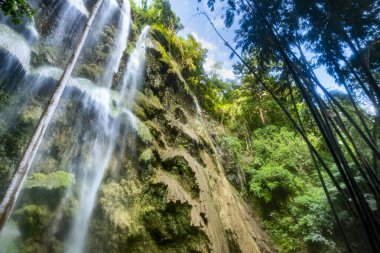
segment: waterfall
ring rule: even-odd
[[[122,146],[129,136],[124,134],[135,132],[137,118],[130,110],[134,97],[143,80],[145,61],[146,47],[149,30],[148,26],[143,29],[137,41],[134,49],[129,56],[122,73],[119,81],[114,80],[114,75],[119,72],[127,46],[131,23],[131,12],[129,0],[109,0],[103,2],[85,47],[94,48],[99,43],[102,32],[106,26],[115,26],[116,32],[102,72],[101,78],[96,82],[82,77],[71,77],[65,92],[65,97],[76,101],[81,111],[88,116],[90,122],[83,122],[87,119],[78,117],[72,126],[72,130],[76,135],[72,137],[74,143],[69,158],[65,160],[68,165],[64,169],[75,176],[76,184],[67,190],[62,199],[50,228],[45,228],[50,237],[55,235],[60,228],[63,217],[62,212],[70,198],[76,198],[78,204],[65,236],[59,239],[63,244],[63,251],[69,253],[76,253],[83,252],[86,247],[86,238],[90,226],[92,214],[97,202],[97,194],[111,161],[115,155],[117,145]],[[14,102],[10,102],[0,114],[0,135],[16,125],[22,114],[37,94],[49,97],[63,71],[60,64],[56,60],[58,56],[47,53],[48,61],[51,65],[34,65],[33,60],[33,54],[38,47],[47,45],[55,48],[65,48],[64,38],[75,33],[83,23],[83,17],[89,16],[86,4],[81,0],[63,0],[51,3],[49,9],[56,11],[58,22],[52,25],[47,35],[43,36],[37,33],[35,27],[40,27],[34,22],[21,26],[20,30],[15,29],[7,23],[6,19],[0,17],[0,60],[3,64],[0,68],[0,87],[6,90],[19,90],[23,91],[21,96],[16,91],[13,95],[19,98]],[[5,245],[15,247],[22,233],[18,230],[12,214],[10,220],[4,230],[0,234],[0,248]],[[34,164],[43,163],[47,151],[40,150],[35,159]],[[37,102],[41,108],[45,106],[47,100],[42,100]],[[67,113],[66,105],[62,103],[59,108]],[[48,146],[43,139],[42,146]],[[34,0],[33,4],[38,4],[38,0]],[[11,71],[17,65],[17,71]],[[116,91],[113,87],[120,87]],[[118,82],[117,86],[112,84]]]
[[[0,49],[4,50],[16,58],[23,68],[27,71],[29,70],[31,50],[31,48],[27,41],[24,38],[24,37],[6,25],[0,23]],[[10,63],[2,62],[5,66]]]
[[[109,115],[108,110],[98,110],[98,115],[96,119],[96,130],[95,138],[88,145],[85,149],[89,148],[90,154],[87,159],[81,161],[77,164],[74,164],[73,170],[77,172],[77,177],[79,188],[79,195],[78,193],[79,206],[77,214],[69,233],[69,236],[65,244],[65,252],[70,253],[82,252],[92,212],[96,203],[97,193],[104,176],[117,143],[119,136],[122,123],[119,118],[113,118]],[[130,57],[125,73],[122,86],[121,94],[121,98],[132,100],[136,90],[141,80],[145,63],[145,46],[149,27],[146,27],[141,34],[135,48]],[[92,104],[86,104],[85,107],[90,107],[94,104],[98,105],[101,100],[105,109],[109,105],[110,95],[109,90],[100,88],[102,89],[92,90],[91,95],[83,102]],[[124,111],[130,124],[135,121],[134,115],[127,110]],[[127,90],[132,94],[126,94],[125,86],[131,87]],[[114,65],[108,64],[109,68],[114,69]]]
[[[132,53],[129,60],[125,74],[123,76],[121,90],[121,95],[126,97],[127,102],[131,102],[133,99],[140,84],[141,84],[141,80],[142,76],[141,75],[137,75],[134,73],[141,73],[145,65],[145,57],[146,45],[147,35],[151,27],[146,26],[142,31],[140,36],[136,44],[135,50]]]
[[[78,33],[82,28],[81,24],[82,24],[84,20],[88,17],[88,11],[85,6],[82,0],[68,0],[68,1],[57,1],[55,9],[55,13],[59,8],[60,10],[57,18],[59,21],[50,38],[51,43],[61,45],[66,37],[70,35]],[[63,7],[60,6],[62,2],[63,2]]]
[[[112,80],[113,76],[118,70],[123,53],[126,48],[127,44],[127,38],[129,34],[130,22],[131,18],[130,17],[131,13],[130,12],[130,5],[129,1],[123,1],[121,14],[119,20],[120,28],[111,51],[114,52],[110,56],[107,63],[108,69],[107,67],[103,76],[103,82],[106,87],[110,88],[112,84]]]

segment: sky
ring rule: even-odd
[[[219,72],[220,76],[226,79],[234,79],[233,69],[233,65],[236,59],[230,59],[231,52],[228,49],[217,35],[205,16],[200,14],[200,12],[205,12],[209,15],[218,31],[220,31],[226,40],[232,44],[234,37],[234,28],[226,29],[222,18],[223,12],[220,5],[217,5],[214,12],[209,11],[206,5],[206,0],[202,0],[200,4],[197,0],[170,0],[174,12],[179,16],[184,27],[179,33],[180,36],[185,37],[189,34],[192,34],[196,40],[202,44],[203,48],[208,50],[206,61],[204,67],[206,71],[210,71],[215,63],[221,63],[221,68]]]
[[[179,35],[185,37],[189,34],[192,34],[208,51],[208,53],[204,67],[206,71],[210,71],[213,65],[218,62],[222,64],[222,68],[219,72],[220,76],[225,79],[234,79],[233,68],[233,64],[237,61],[236,57],[232,59],[228,58],[232,52],[228,49],[217,35],[208,21],[205,16],[198,14],[201,12],[206,12],[213,21],[214,25],[227,41],[232,45],[234,41],[234,30],[236,29],[236,25],[228,29],[224,26],[223,15],[224,15],[223,6],[217,4],[214,12],[210,12],[206,4],[206,0],[202,0],[200,4],[197,0],[169,0],[175,13],[180,17],[181,21],[184,26],[183,30],[179,32]],[[331,76],[327,74],[326,69],[322,67],[315,70],[317,76],[327,89],[337,89],[342,90],[335,82]]]
[[[182,24],[184,25],[184,29],[179,32],[179,36],[185,37],[189,34],[193,35],[197,41],[201,43],[203,47],[208,50],[206,61],[204,65],[205,70],[209,72],[211,71],[214,64],[217,63],[221,64],[221,69],[217,72],[224,80],[235,79],[233,72],[233,65],[238,59],[235,57],[231,59],[230,58],[231,51],[226,47],[221,39],[217,35],[205,16],[200,14],[202,12],[206,12],[212,20],[215,26],[225,39],[233,46],[235,37],[234,32],[237,26],[236,24],[229,29],[224,26],[223,16],[224,14],[223,7],[219,1],[216,1],[215,11],[210,12],[206,4],[207,0],[201,0],[200,4],[198,0],[170,0],[171,5],[173,10],[180,19]],[[323,85],[330,90],[335,90],[337,89],[343,91],[342,88],[337,85],[332,77],[327,74],[326,69],[322,67],[314,71]]]

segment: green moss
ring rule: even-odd
[[[7,92],[2,89],[0,89],[0,110],[1,110],[6,107],[9,102],[11,98],[11,95]]]
[[[40,173],[35,173],[29,177],[25,187],[28,189],[35,188],[35,187],[44,188],[48,190],[61,189],[66,189],[70,187],[75,184],[75,176],[70,173],[68,173],[63,171],[59,171],[57,172],[51,173],[47,175]]]
[[[26,204],[31,203],[35,203],[40,205],[44,205],[48,206],[52,210],[58,206],[61,200],[67,189],[71,188],[75,183],[75,179],[73,175],[69,173],[62,171],[51,173],[46,175],[41,173],[35,173],[29,177],[25,185],[25,189],[20,202]]]
[[[162,113],[164,109],[159,99],[155,96],[146,96],[141,93],[139,93],[136,97],[136,102],[140,107],[144,109],[146,115],[150,116]]]
[[[149,163],[154,162],[155,158],[155,156],[153,150],[150,148],[148,148],[143,151],[139,157],[139,161],[143,163]]]
[[[191,225],[191,206],[184,204],[168,202],[166,197],[167,189],[166,185],[147,182],[141,185],[137,179],[132,179],[128,181],[122,179],[119,183],[113,182],[106,184],[102,187],[99,201],[100,207],[94,216],[92,227],[90,252],[128,252],[132,253],[143,252],[174,252],[199,252],[196,250],[202,247],[207,247],[208,240],[202,231],[198,228]]]
[[[21,245],[21,247],[19,251],[19,253],[33,253],[37,252],[42,253],[50,253],[46,246],[33,241],[26,241],[25,243]],[[52,251],[51,253],[53,253]]]
[[[193,198],[199,198],[200,189],[199,188],[195,174],[188,164],[187,162],[184,158],[180,156],[177,156],[172,159],[169,159],[163,162],[163,168],[171,174],[177,181],[181,183],[185,190],[190,193]]]
[[[207,243],[207,238],[203,232],[198,228],[191,225],[191,206],[187,204],[167,202],[166,197],[167,189],[165,185],[161,184],[154,184],[148,189],[147,194],[150,198],[150,205],[153,205],[152,210],[145,212],[142,218],[145,227],[153,239],[159,246],[167,252],[196,252],[202,245]]]
[[[37,236],[43,233],[44,227],[49,219],[51,215],[51,213],[46,206],[34,205],[27,205],[19,209],[15,213],[15,217],[21,230],[23,235],[28,237],[33,236]]]
[[[142,122],[141,121],[137,121],[136,124],[136,131],[139,138],[143,143],[147,144],[152,142],[153,141],[153,137],[150,132],[148,127]]]
[[[113,45],[115,36],[117,29],[113,26],[107,26],[103,31],[100,37],[99,42],[95,48],[87,48],[82,52],[80,60],[81,60],[82,64],[76,66],[74,70],[74,75],[84,77],[89,79],[95,82],[99,81],[100,78],[103,73],[104,67],[109,57],[110,52]]]
[[[88,64],[81,64],[77,66],[76,75],[86,78],[87,78],[94,81],[99,80],[102,73],[102,69],[99,65],[92,63]]]
[[[66,55],[64,52],[63,48],[56,47],[44,45],[40,45],[32,52],[31,59],[32,66],[37,67],[46,65],[59,66],[63,65],[65,63],[66,59]]]
[[[148,119],[147,118],[147,117],[144,111],[144,109],[136,104],[134,104],[133,107],[133,111],[136,116],[137,117],[142,120]]]
[[[38,105],[37,101],[32,100],[30,106],[25,109],[21,114],[19,120],[15,126],[11,128],[0,134],[0,174],[2,181],[2,183],[9,182],[19,159],[31,135],[36,124],[38,119],[42,113],[42,109]]]
[[[108,183],[102,186],[100,193],[99,204],[99,208],[94,217],[92,226],[93,234],[95,244],[90,246],[90,252],[138,252],[133,250],[133,241],[138,240],[147,241],[147,234],[144,227],[141,223],[140,216],[143,211],[146,207],[141,198],[141,187],[137,181],[132,180],[128,181],[122,180],[119,183],[113,182]],[[104,241],[105,237],[108,240]]]
[[[161,64],[163,63],[157,59],[161,59],[161,53],[157,50],[153,48],[148,48],[146,61],[145,76],[146,76],[145,85],[146,87],[158,92],[165,86],[165,81],[167,73],[169,66],[165,64]]]

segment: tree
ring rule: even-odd
[[[145,20],[145,22],[151,24],[159,24],[163,26],[167,29],[176,32],[184,28],[180,21],[179,17],[175,14],[171,8],[170,0],[154,0],[148,7],[146,1],[143,1],[143,8],[139,9],[138,7],[136,10],[138,12],[138,16],[142,17],[143,22],[138,22],[143,24]]]
[[[51,119],[58,105],[58,103],[69,80],[74,67],[77,61],[86,39],[92,24],[103,0],[98,0],[95,4],[87,21],[78,42],[60,79],[57,84],[52,96],[39,121],[34,133],[27,146],[18,166],[15,174],[12,179],[11,183],[7,190],[6,194],[0,206],[0,231],[2,230],[17,199],[22,186],[28,174],[31,165],[41,143],[45,133],[49,125]]]
[[[314,72],[315,67],[321,64],[325,65],[334,76],[339,76],[342,85],[348,87],[345,82],[345,77],[340,69],[347,68],[350,75],[355,77],[360,93],[368,97],[371,101],[376,111],[379,112],[379,90],[378,83],[365,61],[361,47],[373,39],[372,30],[379,30],[378,15],[378,1],[338,1],[339,7],[330,0],[311,1],[283,0],[267,1],[262,0],[240,1],[228,0],[226,11],[226,25],[230,25],[238,13],[241,18],[239,22],[240,26],[237,32],[237,46],[241,48],[244,54],[252,55],[257,58],[258,64],[254,65],[239,55],[233,47],[229,45],[230,49],[237,55],[242,62],[246,71],[253,75],[281,108],[304,139],[318,162],[316,167],[318,171],[318,164],[322,166],[341,195],[345,198],[347,203],[346,207],[360,222],[373,251],[377,253],[380,249],[380,233],[378,221],[370,207],[370,202],[367,197],[367,189],[362,188],[359,180],[355,176],[356,172],[362,174],[367,185],[374,189],[372,199],[379,202],[379,176],[375,172],[377,167],[369,165],[368,158],[362,155],[357,148],[359,143],[365,143],[365,149],[371,151],[376,159],[380,158],[380,154],[377,144],[378,133],[371,134],[365,125],[366,120],[356,108],[355,119],[342,103],[321,84]],[[320,154],[309,140],[307,134],[309,130],[304,128],[302,121],[295,119],[275,92],[259,75],[262,66],[268,67],[268,62],[276,62],[279,68],[270,68],[269,73],[277,73],[281,71],[283,76],[289,77],[290,87],[294,87],[301,95],[318,130],[319,134],[323,137],[325,149],[329,151],[330,157],[336,166],[338,173],[334,175]],[[349,48],[359,61],[359,68],[352,67],[345,53]],[[305,56],[304,49],[315,48],[317,64],[311,63]],[[347,88],[353,108],[361,107],[354,98],[356,94]],[[354,139],[351,132],[347,129],[351,129],[358,134],[359,138]],[[216,0],[208,0],[208,4],[212,9]],[[346,190],[341,189],[337,179],[343,182]],[[339,218],[335,213],[337,224],[341,227]],[[347,249],[351,251],[350,245],[346,239]],[[322,90],[324,96],[317,92],[317,88]],[[326,195],[329,199],[329,193],[325,189]],[[335,209],[331,201],[331,208]]]
[[[0,9],[2,10],[3,14],[7,16],[11,16],[13,22],[17,24],[21,23],[23,18],[26,17],[30,19],[32,18],[35,12],[35,10],[24,0],[1,0],[0,3]]]

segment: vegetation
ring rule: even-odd
[[[26,0],[4,0],[0,1],[0,8],[3,14],[11,17],[13,22],[17,24],[21,23],[24,17],[31,19],[35,13],[35,10],[30,6]]]
[[[322,0],[314,1],[290,0],[220,1],[226,4],[225,22],[228,27],[239,17],[239,28],[236,33],[236,45],[242,52],[241,56],[232,45],[227,44],[240,61],[235,66],[235,72],[242,76],[240,81],[225,81],[217,74],[218,64],[207,75],[203,68],[207,52],[193,36],[182,38],[176,35],[183,27],[179,19],[171,9],[169,0],[154,0],[149,6],[145,0],[141,9],[132,3],[133,25],[128,48],[124,53],[122,66],[123,70],[139,33],[146,24],[151,25],[151,44],[147,51],[146,82],[132,109],[137,117],[128,136],[119,137],[101,189],[90,227],[88,250],[94,252],[207,252],[211,243],[206,229],[214,219],[201,212],[199,220],[195,220],[197,208],[212,204],[201,203],[206,192],[201,184],[220,184],[218,177],[224,173],[230,182],[257,213],[275,248],[280,252],[380,252],[379,209],[380,196],[379,165],[380,109],[378,40],[379,32],[378,12],[380,8],[378,1],[343,0],[339,1]],[[74,138],[77,145],[86,145],[92,134],[90,128],[98,111],[84,112],[84,106],[74,101],[75,94],[64,97],[68,112],[56,115],[56,133],[47,139],[36,171],[27,178],[21,197],[12,216],[12,226],[19,228],[20,252],[62,252],[62,244],[78,204],[76,195],[77,181],[67,166],[69,160],[89,156],[85,148],[75,157],[70,157]],[[27,108],[21,108],[15,126],[8,131],[4,119],[0,126],[0,176],[7,184],[42,110],[47,96],[39,94]],[[96,45],[85,50],[75,68],[75,75],[96,82],[100,80],[118,29],[110,24],[102,32]],[[24,1],[2,1],[0,7],[18,23],[24,15],[31,17],[34,11]],[[326,90],[313,71],[320,66],[324,66],[346,92],[333,92]],[[18,105],[17,92],[0,88],[0,109]],[[32,63],[36,66],[48,64],[52,48],[38,45]],[[82,119],[84,133],[74,133],[71,125],[78,124],[78,118]],[[215,168],[218,174],[212,174],[208,166],[219,163],[219,157],[224,171]],[[121,70],[114,76],[113,91],[117,89]],[[230,247],[239,252],[239,247],[230,234]],[[312,52],[315,58],[309,62],[304,52]],[[212,10],[216,0],[207,0],[208,5]],[[373,113],[365,109],[366,103],[374,108]],[[52,233],[50,224],[61,228]],[[196,111],[198,101],[203,111]],[[203,129],[211,129],[208,136]],[[128,128],[122,125],[120,132]]]
[[[379,137],[379,101],[378,70],[370,49],[377,43],[379,1],[313,1],[306,3],[302,1],[226,1],[225,25],[230,26],[239,16],[239,24],[236,33],[236,46],[242,50],[243,54],[239,54],[232,45],[226,44],[240,61],[235,68],[243,77],[242,86],[237,88],[241,95],[235,97],[233,101],[245,101],[240,104],[234,104],[227,117],[245,122],[237,125],[238,131],[230,128],[237,136],[245,138],[245,143],[241,144],[248,154],[251,152],[253,162],[245,164],[253,180],[249,185],[250,194],[262,205],[272,204],[277,211],[285,208],[278,203],[281,199],[285,199],[290,211],[292,202],[300,199],[294,195],[298,191],[305,195],[302,199],[307,200],[307,189],[312,187],[323,188],[330,210],[326,207],[320,208],[334,217],[335,225],[326,231],[338,231],[339,236],[337,248],[343,246],[350,252],[360,249],[376,252],[380,249],[380,233],[378,229],[377,208],[374,204],[378,199],[378,160],[380,156],[377,144]],[[317,77],[313,70],[323,65],[335,79],[337,83],[345,89],[345,93],[335,93],[328,91]],[[295,145],[291,144],[298,138],[287,139],[283,130],[271,130],[270,134],[264,130],[255,130],[267,125],[286,126],[286,132],[297,132],[302,136]],[[287,246],[296,244],[290,240],[297,237],[288,227],[287,232],[289,243],[285,243],[280,237],[273,236],[281,251],[290,252],[299,250]],[[311,238],[318,238],[311,235],[302,237],[305,243],[304,249],[319,251],[321,245],[332,247],[328,240],[315,241],[317,245],[308,246]],[[270,234],[276,234],[277,228],[266,221]],[[363,106],[367,103],[374,107],[374,113],[366,112]],[[352,231],[355,228],[366,237],[353,237]],[[305,55],[305,51],[314,53],[313,61],[309,61]],[[298,225],[300,235],[308,232],[307,228]],[[216,1],[210,0],[206,2],[213,11]],[[297,177],[302,175],[304,187],[297,183]],[[282,139],[288,140],[284,148],[280,144]],[[260,141],[261,137],[266,139],[265,145]],[[214,85],[210,85],[212,90],[219,89]],[[264,159],[268,154],[272,155],[269,160]],[[295,181],[290,184],[291,174]],[[289,157],[298,157],[294,162]],[[250,124],[253,117],[256,124]],[[277,114],[280,108],[283,114]],[[283,193],[277,199],[278,192]],[[326,238],[320,233],[319,238]],[[227,90],[227,94],[235,93]]]

